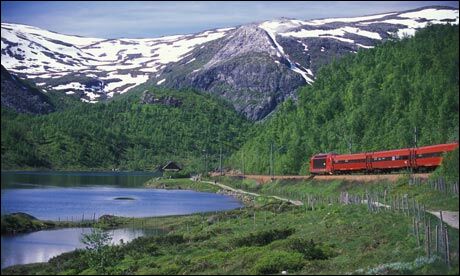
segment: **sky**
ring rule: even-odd
[[[305,20],[335,17],[351,17],[406,10],[433,5],[441,5],[459,8],[459,1],[308,1],[160,1],[30,1],[1,1],[1,22],[18,23],[30,25],[60,33],[101,38],[150,38],[168,35],[193,33],[216,28],[233,27],[239,25],[285,17]]]

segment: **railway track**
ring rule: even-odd
[[[270,182],[277,179],[297,179],[310,180],[312,179],[321,181],[340,180],[356,181],[365,182],[373,182],[381,180],[395,181],[402,176],[406,174],[376,174],[374,175],[315,175],[317,176],[309,175],[302,176],[300,175],[277,175],[273,177],[269,175],[244,175],[244,178],[254,179],[259,183],[265,183]],[[430,174],[428,173],[417,173],[412,175],[418,178],[427,179]],[[243,177],[243,175],[227,175],[230,176],[236,176]]]

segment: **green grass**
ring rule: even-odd
[[[308,196],[314,196],[326,198],[330,198],[339,196],[341,192],[348,192],[349,194],[362,195],[367,192],[374,194],[378,193],[382,195],[385,191],[389,197],[403,197],[406,193],[409,199],[414,199],[428,209],[433,210],[440,210],[459,211],[459,196],[451,193],[445,193],[437,191],[431,188],[425,183],[419,186],[409,185],[409,181],[408,176],[403,176],[396,182],[382,181],[366,183],[354,181],[336,180],[331,181],[309,180],[278,180],[263,184],[257,184],[255,180],[249,179],[242,180],[235,177],[217,177],[217,181],[235,188],[238,188],[266,195],[275,195],[305,201]]]
[[[203,192],[216,192],[221,189],[211,184],[193,181],[189,179],[183,178],[185,179],[171,179],[155,178],[148,181],[144,184],[145,187],[159,189],[181,189],[198,191]]]
[[[78,222],[66,221],[60,221],[40,220],[28,214],[24,213],[11,213],[13,214],[1,215],[1,233],[6,235],[31,232],[45,230],[60,228],[79,227],[89,227],[95,224],[91,221],[82,221]]]

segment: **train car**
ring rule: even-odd
[[[443,155],[448,152],[455,150],[459,146],[458,141],[454,143],[442,144],[413,148],[408,148],[393,150],[352,154],[339,155],[335,153],[326,153],[314,155],[310,160],[310,174],[338,174],[358,172],[378,173],[385,172],[389,172],[406,169],[411,169],[417,171],[426,171],[433,170],[442,163]]]
[[[383,151],[374,152],[370,154],[370,171],[379,172],[390,172],[392,171],[411,168],[411,149],[407,148],[406,149],[402,149]]]
[[[368,170],[367,159],[367,153],[357,153],[359,154],[336,155],[333,156],[333,173],[343,173],[362,172]]]
[[[321,153],[323,154],[318,154],[313,156],[310,160],[310,173],[313,174],[332,174],[333,172],[333,162],[332,160],[335,153]]]
[[[450,143],[448,144],[442,144],[429,146],[419,147],[414,149],[414,159],[413,168],[417,170],[424,171],[429,171],[434,169],[442,163],[443,155],[448,152],[455,150],[458,146],[458,143]]]

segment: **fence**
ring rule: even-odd
[[[459,195],[459,185],[458,181],[448,181],[443,177],[439,177],[435,179],[432,179],[424,180],[420,178],[415,177],[411,177],[409,180],[409,185],[419,186],[426,185],[432,189],[446,194],[450,193],[452,194]]]
[[[423,246],[427,257],[429,258],[434,255],[438,256],[444,261],[446,265],[450,267],[452,255],[458,257],[459,246],[458,243],[456,252],[451,252],[452,246],[449,237],[448,226],[444,223],[442,211],[440,211],[439,220],[431,221],[430,216],[427,215],[427,211],[424,205],[419,204],[415,199],[409,199],[407,195],[399,196],[387,196],[386,191],[382,193],[369,193],[366,191],[364,195],[351,195],[346,192],[342,192],[339,197],[341,204],[367,204],[368,211],[373,212],[389,211],[402,213],[408,216],[412,216],[412,232],[416,239],[417,247]],[[380,203],[382,199],[386,203]]]

